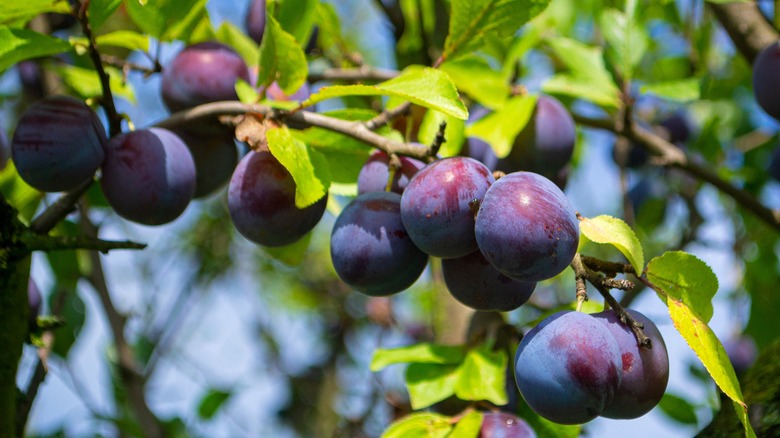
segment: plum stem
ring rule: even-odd
[[[402,164],[398,155],[396,154],[390,154],[388,157],[388,178],[387,182],[385,186],[385,191],[389,192],[392,191],[393,182],[397,173],[401,168]]]
[[[442,121],[439,126],[437,133],[430,147],[429,152],[429,156],[435,158],[439,151],[443,143],[446,142],[445,132],[447,125],[447,121]]]

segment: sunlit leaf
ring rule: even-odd
[[[644,256],[642,247],[633,230],[621,219],[606,215],[602,215],[594,218],[582,218],[579,224],[581,233],[590,241],[601,244],[609,244],[614,246],[627,258],[634,268],[636,272],[641,274],[644,268]]]
[[[503,107],[479,120],[466,129],[466,135],[470,137],[478,137],[489,143],[498,158],[505,158],[511,151],[515,139],[530,120],[536,105],[537,97],[533,95],[520,95],[509,99]]]
[[[0,26],[0,74],[12,66],[24,60],[47,56],[58,54],[66,51],[70,49],[71,45],[67,42],[61,39],[42,34],[31,30],[12,28],[5,26]]]
[[[294,138],[287,127],[268,129],[266,134],[270,151],[274,156],[291,174],[296,184],[295,203],[297,208],[304,208],[315,203],[327,194],[330,183],[330,176],[327,162],[321,154]]]
[[[693,255],[680,251],[669,251],[649,261],[647,268],[647,278],[668,295],[674,299],[681,300],[706,323],[711,319],[713,312],[712,299],[718,289],[718,280],[710,267]]]

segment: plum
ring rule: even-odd
[[[82,101],[68,96],[53,96],[39,100],[27,108],[19,119],[11,144],[11,154],[20,177],[31,186],[44,192],[54,192],[70,190],[92,178],[104,159],[107,140],[104,128],[95,112]]]
[[[622,378],[621,385],[612,402],[606,406],[601,415],[607,418],[620,419],[631,419],[640,417],[648,412],[659,403],[664,394],[669,379],[669,360],[665,343],[656,325],[648,318],[636,310],[626,309],[633,318],[644,326],[643,331],[650,338],[652,348],[640,347],[634,334],[629,327],[621,322],[614,311],[609,310],[591,315],[606,326],[618,343],[622,362]]]
[[[515,280],[502,274],[478,250],[463,257],[442,260],[442,272],[445,283],[450,292],[458,301],[467,306],[477,310],[511,311],[521,306],[529,299],[537,283]]]
[[[193,157],[196,169],[196,180],[194,198],[201,198],[209,195],[225,185],[229,180],[238,162],[238,149],[235,144],[233,131],[229,129],[225,130],[207,131],[181,128],[173,130],[185,143]]]
[[[480,201],[495,180],[489,169],[478,161],[467,157],[450,157],[433,162],[422,169],[412,178],[401,197],[401,218],[413,242],[424,252],[430,255],[443,258],[454,258],[464,256],[476,250],[477,246],[474,234],[474,200]]]
[[[401,218],[401,195],[391,192],[368,192],[358,196],[342,211],[335,223],[331,237],[331,257],[334,268],[341,279],[352,288],[371,296],[387,296],[401,291],[411,286],[419,277],[427,264],[428,256],[415,246],[404,227]]]
[[[622,376],[622,364],[618,343],[604,324],[587,314],[570,311],[561,311],[546,318],[524,336],[518,348],[515,358],[515,378],[519,391],[530,408],[542,417],[559,424],[577,424],[587,422],[599,416],[612,401],[620,388]]]
[[[131,221],[146,225],[159,225],[173,221],[186,209],[194,194],[196,178],[195,163],[187,147],[182,140],[171,131],[160,128],[148,128],[121,134],[111,139],[108,145],[101,183],[103,191],[110,206],[122,217]]]
[[[539,281],[554,277],[570,264],[576,252],[579,240],[579,227],[574,208],[558,187],[546,177],[530,172],[516,172],[498,179],[489,189],[482,200],[476,218],[475,233],[478,246],[486,258],[504,275],[527,282]]]
[[[659,122],[659,126],[663,129],[665,138],[672,143],[679,144],[684,143],[689,139],[691,132],[690,124],[686,116],[681,112],[676,112],[671,115],[663,119]]]
[[[576,126],[572,117],[566,108],[557,99],[542,94],[538,99],[531,118],[515,139],[512,151],[508,157],[509,162],[518,168],[546,174],[555,174],[568,164],[571,160],[576,139]]]
[[[165,67],[162,76],[161,90],[163,100],[170,111],[178,111],[206,103],[227,100],[239,100],[234,86],[239,78],[249,83],[250,79],[249,69],[243,59],[231,48],[227,45],[215,42],[202,42],[187,47],[177,54],[170,64]]]
[[[750,336],[742,335],[725,342],[724,348],[738,377],[744,375],[753,364],[758,356],[758,349],[754,341]]]
[[[480,430],[479,438],[537,438],[534,430],[522,419],[512,414],[505,412],[485,412],[483,416],[482,424]]]
[[[777,181],[780,181],[780,147],[777,147],[772,153],[768,167],[768,172],[771,177]]]
[[[238,164],[230,180],[228,188],[228,207],[234,226],[244,237],[260,245],[273,247],[287,245],[297,241],[314,228],[323,216],[327,202],[327,194],[311,205],[301,208],[295,205],[296,184],[288,170],[268,151],[250,151]]]
[[[778,73],[780,70],[780,41],[767,45],[756,57],[753,64],[753,72],[752,79],[754,92],[757,102],[765,112],[776,119],[780,120],[780,84],[778,81]]]
[[[262,40],[266,24],[266,0],[252,0],[249,7],[246,18],[246,26],[248,35],[259,45],[262,41]]]
[[[375,151],[368,159],[361,169],[359,173],[357,182],[358,194],[374,191],[385,191],[389,177],[389,156],[383,151]],[[402,194],[414,174],[425,166],[425,163],[410,157],[399,156],[401,167],[395,173],[391,187],[391,191]]]

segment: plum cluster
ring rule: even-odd
[[[572,261],[579,241],[579,229],[574,209],[559,188],[547,178],[531,172],[517,172],[495,179],[490,169],[478,160],[468,157],[453,157],[437,160],[421,168],[421,162],[402,157],[391,177],[388,156],[382,152],[373,154],[361,170],[358,182],[359,196],[347,206],[336,221],[331,237],[331,256],[335,270],[342,280],[355,289],[370,295],[383,296],[399,292],[409,287],[424,270],[429,256],[441,258],[443,277],[450,292],[461,303],[478,310],[511,311],[526,303],[538,282],[556,276]]]
[[[628,310],[629,314],[644,327],[643,332],[650,338],[652,348],[640,347],[634,334],[611,310],[590,315],[571,311],[558,312],[546,318],[524,336],[518,348],[515,359],[515,377],[518,389],[529,406],[539,415],[551,421],[562,424],[577,424],[587,422],[599,416],[616,419],[636,418],[650,411],[661,399],[668,383],[669,371],[668,355],[663,338],[653,322],[635,310]]]

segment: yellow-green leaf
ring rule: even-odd
[[[537,97],[532,95],[521,95],[509,99],[503,107],[477,121],[466,129],[466,135],[470,137],[478,137],[490,144],[498,158],[503,158],[510,154],[515,139],[519,133],[528,124],[536,105]]]
[[[452,428],[452,424],[449,417],[433,413],[424,412],[411,414],[398,420],[390,425],[381,436],[381,438],[442,438],[446,436]]]
[[[633,230],[621,219],[606,215],[602,215],[591,219],[589,218],[583,218],[580,222],[580,231],[589,240],[595,243],[613,245],[626,257],[635,269],[637,273],[641,273],[644,268],[644,258],[642,246]]]
[[[646,275],[651,282],[672,298],[682,301],[705,322],[709,322],[713,314],[712,299],[718,289],[718,282],[717,278],[708,265],[693,255],[680,251],[670,251],[652,259],[648,264]]]
[[[295,203],[298,208],[304,208],[316,202],[326,195],[330,184],[330,176],[327,162],[321,154],[294,138],[287,127],[268,129],[266,134],[270,151],[291,174],[296,184]]]

